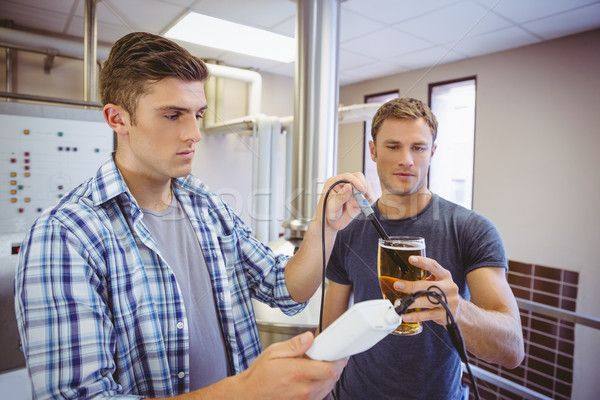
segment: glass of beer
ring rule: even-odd
[[[384,297],[394,304],[406,295],[393,289],[394,282],[401,279],[410,281],[423,280],[427,277],[427,272],[414,266],[408,262],[408,258],[412,255],[421,256],[425,256],[425,243],[424,238],[420,237],[398,236],[393,236],[388,239],[379,239],[378,248],[378,274],[380,286]],[[423,327],[421,322],[415,323],[401,323],[393,332],[393,334],[406,336],[418,334],[422,331]],[[408,310],[407,313],[419,310],[416,309],[412,310]]]

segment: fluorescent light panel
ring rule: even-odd
[[[247,26],[196,13],[192,11],[166,32],[165,37],[180,40],[204,46],[216,48],[257,57],[269,59],[287,63],[294,61],[295,57],[296,47],[294,38]]]

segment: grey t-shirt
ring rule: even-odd
[[[209,273],[203,255],[201,247],[189,220],[175,197],[172,203],[166,210],[159,212],[142,208],[144,215],[143,222],[150,232],[157,244],[161,254],[172,269],[180,288],[183,297],[187,315],[190,349],[190,389],[195,390],[209,385],[227,377],[229,372],[226,349],[218,316]]]
[[[369,350],[351,357],[336,386],[336,398],[341,400],[356,399],[462,399],[460,384],[461,370],[460,361],[444,327],[432,321],[426,321],[422,332],[414,336],[405,337],[389,335]],[[461,295],[467,299],[471,298],[465,277],[469,272],[479,267],[494,267],[507,268],[507,261],[503,242],[497,230],[489,219],[434,195],[424,210],[410,218],[394,220],[385,219],[373,205],[374,213],[389,236],[420,236],[425,238],[426,256],[435,260],[444,268],[450,271]],[[377,276],[377,253],[378,233],[369,220],[359,217],[337,235],[326,273],[327,278],[341,284],[353,285],[354,302],[383,298]]]

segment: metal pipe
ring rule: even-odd
[[[268,242],[269,238],[269,221],[270,215],[269,211],[271,202],[270,196],[271,176],[271,129],[272,127],[270,119],[264,115],[261,114],[253,117],[256,119],[254,140],[253,143],[254,152],[253,161],[253,194],[252,192],[253,215],[251,215],[255,237],[263,242]]]
[[[65,99],[52,97],[32,95],[16,93],[0,92],[0,98],[4,98],[11,99],[33,101],[47,103],[63,104],[81,106],[88,108],[102,108],[101,103],[69,99]]]
[[[540,393],[498,375],[497,373],[491,372],[477,366],[470,364],[471,371],[475,377],[481,380],[492,384],[528,400],[552,400],[552,398]],[[462,364],[464,372],[467,368]]]
[[[339,107],[338,112],[338,120],[339,124],[349,123],[353,122],[370,121],[373,117],[378,109],[383,103],[365,103]]]
[[[534,312],[566,321],[578,324],[600,330],[600,318],[597,318],[581,314],[536,302],[519,298],[517,298],[517,303],[520,309]]]
[[[14,49],[6,48],[5,57],[6,55],[5,66],[6,64],[5,79],[5,86],[6,92],[11,93],[14,91],[14,74],[16,62],[16,53]],[[10,101],[13,99],[7,98],[6,101]]]
[[[81,59],[83,58],[83,49],[81,40],[60,37],[56,36],[36,34],[9,28],[0,27],[0,43],[9,46],[19,46],[23,48],[29,48],[33,51],[47,53],[47,49],[55,49],[57,56]],[[102,60],[106,60],[110,51],[110,47],[104,46],[97,46],[97,57]]]
[[[286,162],[285,170],[285,176],[284,211],[284,221],[288,221],[292,219],[291,206],[293,187],[293,178],[295,169],[293,165],[294,157],[294,120],[292,115],[288,117],[280,118],[282,129],[286,135],[285,144],[286,142],[286,154],[285,158]]]
[[[217,83],[218,77],[211,77],[205,81],[204,86],[205,95],[207,102],[207,108],[202,120],[203,128],[211,126],[215,124],[217,120],[216,116],[217,114]],[[214,60],[205,60],[205,62],[217,62]]]
[[[245,132],[252,133],[254,129],[255,119],[254,117],[244,117],[240,118],[234,119],[220,123],[217,123],[201,129],[204,134],[236,133]]]
[[[270,200],[269,215],[269,242],[276,240],[279,236],[279,229],[281,226],[279,219],[280,201],[281,190],[279,182],[279,178],[281,174],[281,154],[282,132],[280,119],[276,117],[270,117],[271,128],[270,161],[271,166],[270,177],[270,191],[269,196]]]
[[[298,52],[295,67],[294,152],[294,164],[295,170],[293,187],[296,192],[292,194],[292,210],[293,219],[285,222],[284,226],[290,230],[287,234],[291,237],[302,237],[315,212],[319,192],[318,187],[326,178],[335,174],[335,161],[337,157],[337,131],[338,77],[337,79],[340,5],[339,0],[297,0],[297,14],[296,33]]]
[[[86,0],[85,5],[84,45],[84,101],[92,101],[96,100],[96,93],[97,79],[96,68],[97,46],[97,23],[96,12],[97,0]]]
[[[49,35],[42,35],[8,28],[0,27],[0,47],[13,48],[33,52],[77,59],[85,59],[85,54],[87,51],[82,45],[80,40],[73,39]],[[225,78],[243,81],[248,83],[247,107],[247,115],[255,115],[261,113],[262,87],[262,78],[260,74],[255,71],[208,63],[206,64],[212,76]],[[96,48],[96,60],[107,60],[111,47],[107,46],[100,46],[94,41]]]

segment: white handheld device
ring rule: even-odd
[[[385,299],[375,299],[354,304],[328,327],[316,337],[312,345],[306,353],[312,359],[324,361],[335,361],[364,351],[369,349],[394,330],[401,323],[402,317],[397,314],[389,300]]]

